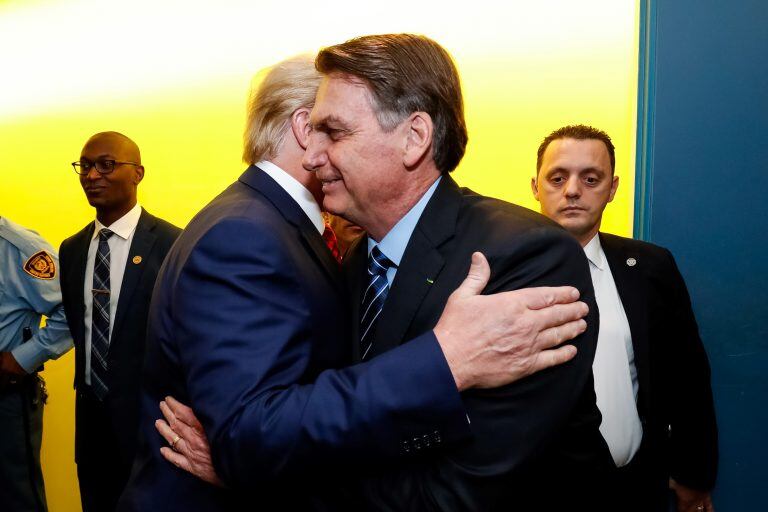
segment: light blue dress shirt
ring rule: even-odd
[[[29,373],[33,372],[47,360],[57,358],[72,348],[73,344],[65,316],[60,289],[58,256],[51,246],[35,232],[0,217],[0,351],[10,351],[20,366]],[[45,251],[54,260],[55,274],[51,279],[35,277],[24,270],[26,262],[39,251]],[[29,327],[33,335],[27,342],[23,342],[23,329]],[[47,318],[46,326],[40,330],[40,322],[44,314]]]
[[[373,249],[377,244],[381,252],[391,261],[396,265],[388,268],[387,275],[387,279],[390,287],[392,286],[397,270],[412,234],[425,208],[443,177],[439,177],[424,194],[421,198],[398,222],[385,236],[378,244],[368,236],[368,257]]]

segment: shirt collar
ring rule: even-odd
[[[292,176],[275,164],[269,161],[263,160],[255,164],[273,179],[285,190],[304,212],[315,227],[319,233],[323,233],[325,226],[321,212],[320,207],[314,197],[308,189]]]
[[[590,263],[600,270],[604,270],[606,258],[600,242],[599,233],[597,233],[584,248],[584,252]]]
[[[378,244],[379,248],[384,255],[397,266],[400,264],[407,245],[418,222],[427,204],[434,193],[442,177],[439,177],[430,187],[419,200],[397,223],[385,236]],[[368,236],[368,255],[377,244],[377,243]]]
[[[98,237],[99,232],[105,227],[121,238],[127,240],[137,227],[142,210],[138,202],[131,210],[109,226],[104,226],[97,218],[95,221],[95,227],[92,240]]]

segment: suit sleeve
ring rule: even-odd
[[[695,489],[708,490],[714,486],[718,461],[718,437],[710,378],[710,365],[698,329],[687,288],[671,253],[665,250],[667,264],[664,282],[669,284],[670,310],[669,335],[667,339],[671,356],[667,370],[670,382],[668,394],[671,401],[668,405],[670,421],[669,429],[671,450],[671,475],[677,482]]]
[[[230,219],[214,226],[196,245],[179,274],[174,292],[173,309],[180,362],[185,377],[191,405],[199,416],[210,441],[214,464],[223,480],[236,487],[260,485],[279,477],[392,457],[398,453],[400,441],[417,430],[440,430],[446,441],[468,435],[463,407],[452,377],[434,336],[427,334],[393,354],[348,369],[323,371],[312,383],[302,381],[313,346],[309,307],[297,272],[287,255],[286,242],[280,235],[246,220]]]
[[[588,264],[583,251],[573,239],[556,229],[543,228],[513,239],[506,245],[478,249],[488,254],[492,267],[492,280],[484,294],[530,287],[571,285],[577,287],[590,309],[587,331],[571,342],[578,348],[577,356],[568,363],[545,370],[502,388],[486,390],[470,390],[462,394],[471,421],[472,439],[455,447],[448,447],[428,461],[365,483],[368,500],[377,503],[380,510],[508,510],[516,507],[522,510],[539,508],[531,486],[547,482],[543,489],[568,493],[565,486],[585,467],[595,467],[604,461],[603,454],[595,452],[600,418],[595,403],[591,368],[597,341],[598,316]],[[537,464],[550,453],[561,449],[572,450],[572,454],[538,473]],[[573,486],[568,488],[581,493],[588,491]]]

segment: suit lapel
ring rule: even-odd
[[[342,286],[339,266],[314,225],[293,198],[276,182],[268,174],[252,164],[241,176],[239,181],[261,193],[266,199],[270,201],[286,220],[297,228],[301,234],[302,242],[308,251],[321,267],[333,286],[341,293]]]
[[[639,412],[648,411],[649,387],[649,350],[648,327],[648,296],[647,285],[643,270],[645,262],[640,254],[635,252],[628,245],[624,244],[621,238],[601,233],[601,244],[604,251],[629,323],[640,392],[641,408]]]
[[[414,230],[408,243],[383,309],[377,323],[372,349],[372,358],[403,343],[407,332],[433,284],[437,280],[446,260],[439,250],[441,245],[453,237],[461,201],[461,193],[455,182],[445,174],[427,205]]]
[[[303,242],[313,256],[320,264],[336,289],[341,291],[340,268],[338,261],[332,255],[328,247],[313,225],[300,229]]]
[[[367,286],[367,236],[362,236],[355,241],[353,245],[349,250],[344,260],[343,270],[345,281],[347,288],[347,295],[349,303],[349,309],[351,316],[351,326],[352,352],[354,361],[360,361],[361,357],[360,338],[360,311],[363,291]]]
[[[74,267],[74,273],[71,278],[74,285],[71,287],[75,302],[75,310],[79,312],[76,322],[78,332],[73,334],[73,339],[77,342],[84,343],[85,331],[85,321],[90,321],[90,319],[85,319],[85,309],[84,290],[86,285],[85,280],[87,257],[95,226],[93,221],[83,229],[78,237],[75,241],[72,248]],[[92,286],[88,284],[89,289]]]
[[[153,232],[157,220],[143,209],[133,237],[124,272],[113,329],[112,340],[117,340],[126,316],[126,311],[138,284],[148,263],[150,253],[157,237]]]

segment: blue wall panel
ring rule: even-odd
[[[687,281],[713,370],[713,385],[720,429],[721,464],[714,501],[719,512],[768,509],[765,493],[768,488],[768,282],[768,2],[764,0],[707,1],[687,0],[654,0],[642,3],[639,122],[638,127],[638,188],[635,235],[671,249]]]

